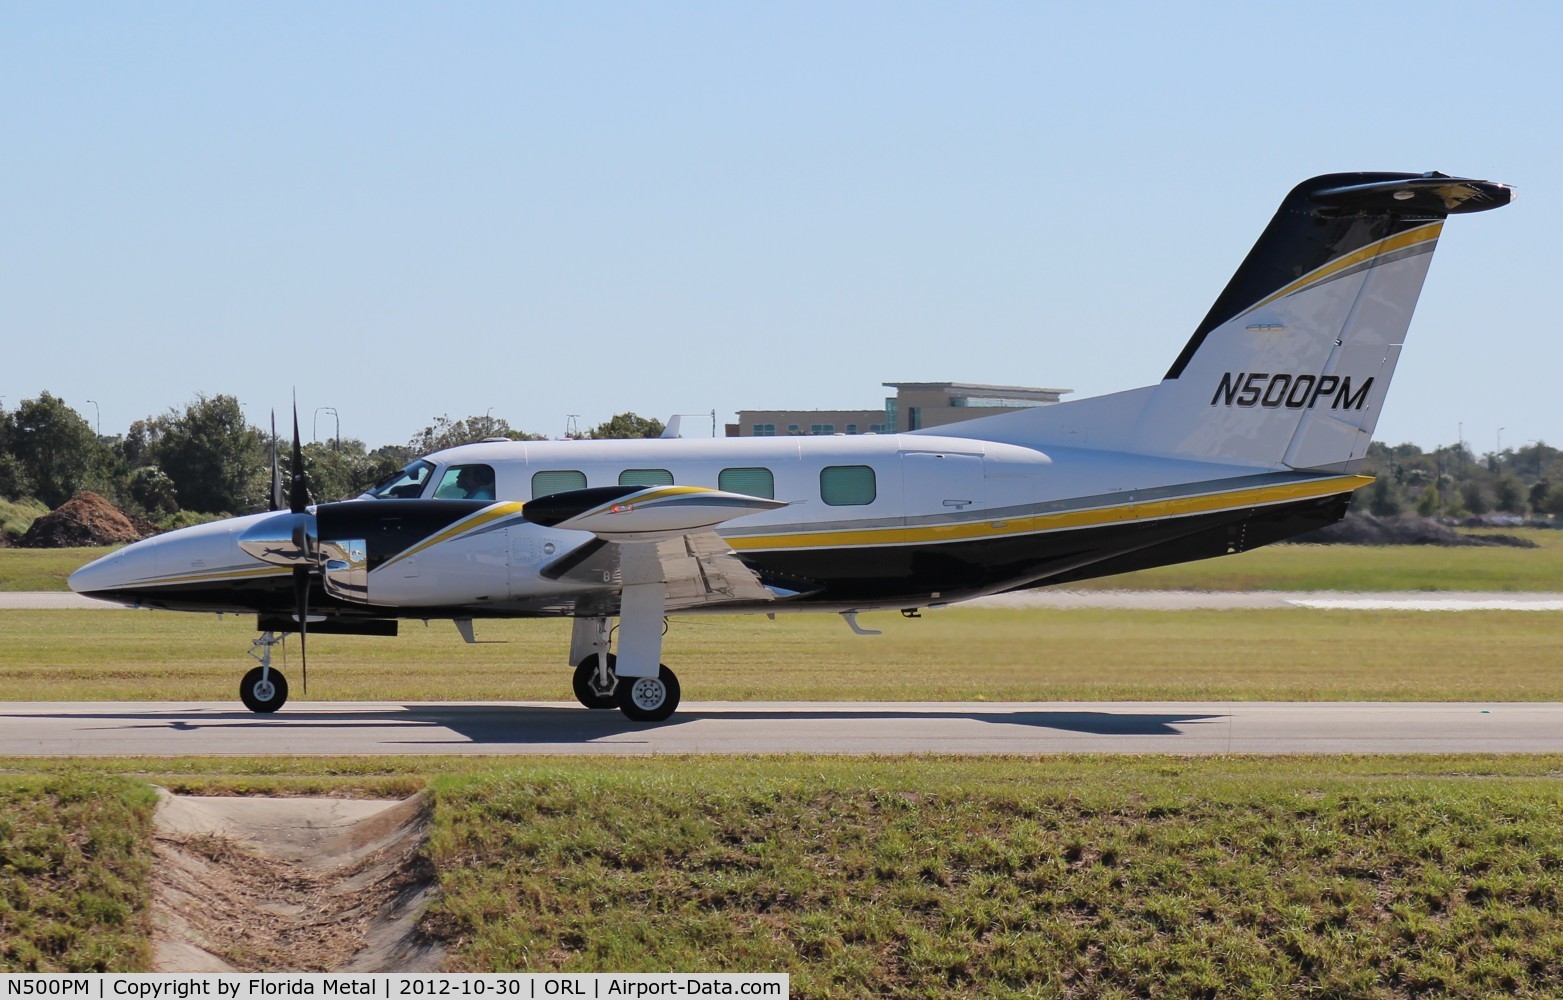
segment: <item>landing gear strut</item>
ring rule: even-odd
[[[263,714],[275,712],[286,702],[288,695],[287,681],[281,671],[272,668],[270,664],[272,647],[283,641],[283,637],[269,631],[254,640],[248,654],[261,664],[246,673],[240,682],[240,699],[251,712]]]
[[[663,622],[659,600],[647,613],[629,615],[620,619],[620,647],[618,655],[608,650],[613,632],[606,617],[575,619],[572,634],[570,660],[575,663],[573,690],[580,703],[591,709],[617,708],[630,720],[657,722],[667,720],[677,708],[681,695],[680,685],[675,674],[665,665],[658,663]]]

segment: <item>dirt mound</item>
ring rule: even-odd
[[[1407,514],[1381,518],[1368,513],[1351,510],[1341,522],[1292,539],[1295,543],[1313,544],[1395,545],[1472,546],[1501,546],[1535,548],[1538,544],[1531,540],[1509,535],[1474,535],[1462,533],[1433,519]]]
[[[17,543],[18,548],[56,548],[109,545],[136,541],[148,533],[140,528],[123,512],[95,492],[84,491],[50,513],[38,517]]]
[[[209,798],[178,796],[161,791],[155,824],[153,884],[154,972],[243,971],[437,971],[442,955],[441,946],[418,930],[418,916],[433,893],[434,873],[422,850],[428,830],[428,807],[422,796],[392,802],[301,798]]]

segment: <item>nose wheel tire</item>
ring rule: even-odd
[[[286,702],[288,695],[288,688],[286,680],[282,673],[275,669],[269,669],[269,676],[263,679],[263,668],[255,667],[245,674],[240,685],[240,699],[250,711],[263,714],[275,712]]]
[[[663,664],[657,677],[620,678],[614,696],[622,713],[631,720],[657,722],[663,721],[670,717],[677,708],[681,694],[680,687],[675,674]]]
[[[598,682],[598,654],[589,655],[576,665],[573,680],[574,693],[579,702],[588,709],[612,709],[619,705],[614,695],[619,681],[614,673],[616,657],[613,653],[607,654],[609,679],[605,687]]]

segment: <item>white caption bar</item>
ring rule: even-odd
[[[41,974],[0,974],[0,998],[63,998],[67,1000],[185,1000],[256,1000],[298,997],[370,997],[385,1000],[418,1000],[422,998],[576,998],[592,998],[727,997],[789,998],[790,975],[770,973],[597,973],[437,974],[257,973]]]

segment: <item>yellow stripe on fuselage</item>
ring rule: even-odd
[[[292,571],[286,567],[262,566],[252,569],[232,569],[220,571],[207,571],[183,574],[137,581],[129,586],[137,587],[146,586],[170,586],[210,582],[220,582],[255,579],[276,575],[286,575]]]
[[[517,514],[522,510],[523,504],[519,502],[505,502],[482,510],[452,525],[443,531],[430,537],[381,564],[377,569],[383,569],[440,543],[489,524],[502,517]]]
[[[900,545],[986,539],[1129,522],[1146,521],[1252,506],[1269,505],[1345,493],[1372,483],[1370,476],[1342,476],[1319,480],[1262,487],[1198,496],[1133,502],[1101,508],[982,521],[965,521],[946,524],[807,532],[767,536],[738,536],[725,539],[736,551]]]
[[[1395,235],[1376,242],[1328,263],[1300,278],[1246,310],[1244,315],[1285,296],[1293,294],[1309,286],[1323,281],[1346,269],[1382,254],[1390,253],[1427,242],[1436,241],[1441,233],[1442,222],[1434,222]]]

